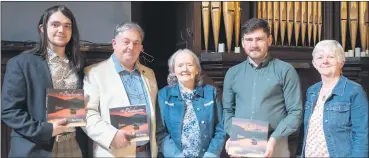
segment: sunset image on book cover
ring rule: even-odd
[[[49,123],[53,123],[54,121],[58,119],[62,119],[66,118],[67,120],[68,126],[74,127],[85,126],[86,126],[86,110],[84,104],[84,93],[82,89],[47,89],[46,106],[47,104],[47,118]]]
[[[146,110],[146,105],[142,104],[143,105],[136,105],[128,106],[124,107],[110,108],[110,114],[111,124],[115,127],[120,130],[128,131],[132,131],[135,132],[135,136],[129,140],[132,142],[142,141],[149,140],[149,129]]]
[[[230,143],[229,148],[230,154],[245,157],[263,157],[265,153],[266,149],[268,133],[268,127],[269,123],[267,121],[253,120],[237,118],[232,117],[232,123],[230,137]]]

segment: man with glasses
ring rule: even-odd
[[[242,27],[242,45],[248,57],[245,61],[229,69],[225,76],[223,92],[223,108],[225,123],[225,130],[229,135],[232,122],[232,117],[242,118],[254,120],[269,121],[269,133],[266,151],[264,157],[290,157],[288,146],[288,136],[298,129],[302,121],[302,107],[300,83],[298,74],[292,65],[272,57],[268,52],[268,48],[272,42],[272,38],[267,21],[260,19],[253,18],[246,22]],[[228,153],[229,143],[229,138],[226,144],[226,150]]]

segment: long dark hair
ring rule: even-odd
[[[41,17],[38,24],[37,28],[39,35],[40,39],[40,43],[32,50],[33,53],[42,56],[43,59],[45,59],[47,54],[48,41],[47,30],[47,24],[49,20],[49,17],[56,12],[60,11],[63,15],[70,19],[72,23],[72,35],[70,40],[67,44],[66,46],[65,53],[67,57],[70,62],[69,63],[72,69],[77,69],[75,70],[79,71],[83,69],[83,61],[84,61],[82,53],[80,53],[79,36],[79,32],[78,30],[76,21],[72,12],[66,7],[62,5],[59,5],[48,8]],[[39,28],[39,27],[42,23],[43,27],[43,33]]]

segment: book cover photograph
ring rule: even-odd
[[[232,117],[232,122],[230,140],[229,150],[232,155],[235,155],[245,157],[263,157],[265,153],[267,144],[268,130],[269,123],[267,121],[253,120],[237,118]]]
[[[47,89],[46,103],[47,109],[47,118],[49,123],[53,123],[54,121],[58,119],[62,119],[66,118],[67,120],[68,126],[73,127],[85,126],[86,124],[86,111],[84,103],[84,93],[82,89]]]
[[[135,132],[135,136],[130,139],[131,142],[135,142],[140,141],[149,140],[149,129],[146,110],[146,105],[142,104],[143,105],[136,105],[128,106],[124,107],[110,108],[110,114],[111,124],[115,127],[120,130]]]

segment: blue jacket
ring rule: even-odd
[[[368,157],[368,102],[367,95],[361,86],[343,76],[341,76],[338,82],[332,91],[331,95],[327,99],[326,103],[324,104],[323,121],[323,128],[327,145],[327,147],[330,157]],[[302,153],[304,157],[307,131],[308,124],[318,97],[322,82],[320,82],[308,88],[307,95],[307,100],[305,104],[304,129],[304,141]]]
[[[195,110],[196,115],[199,121],[200,130],[202,138],[201,139],[201,146],[202,148],[199,157],[219,157],[224,147],[226,134],[223,127],[222,106],[217,93],[216,88],[210,85],[203,85],[198,87],[197,85],[195,95],[196,99],[192,102]],[[182,156],[181,136],[184,113],[184,103],[180,94],[179,86],[178,84],[174,86],[167,86],[161,89],[158,94],[158,104],[160,107],[160,112],[157,112],[157,140],[159,152],[162,152],[165,157],[169,157]]]

